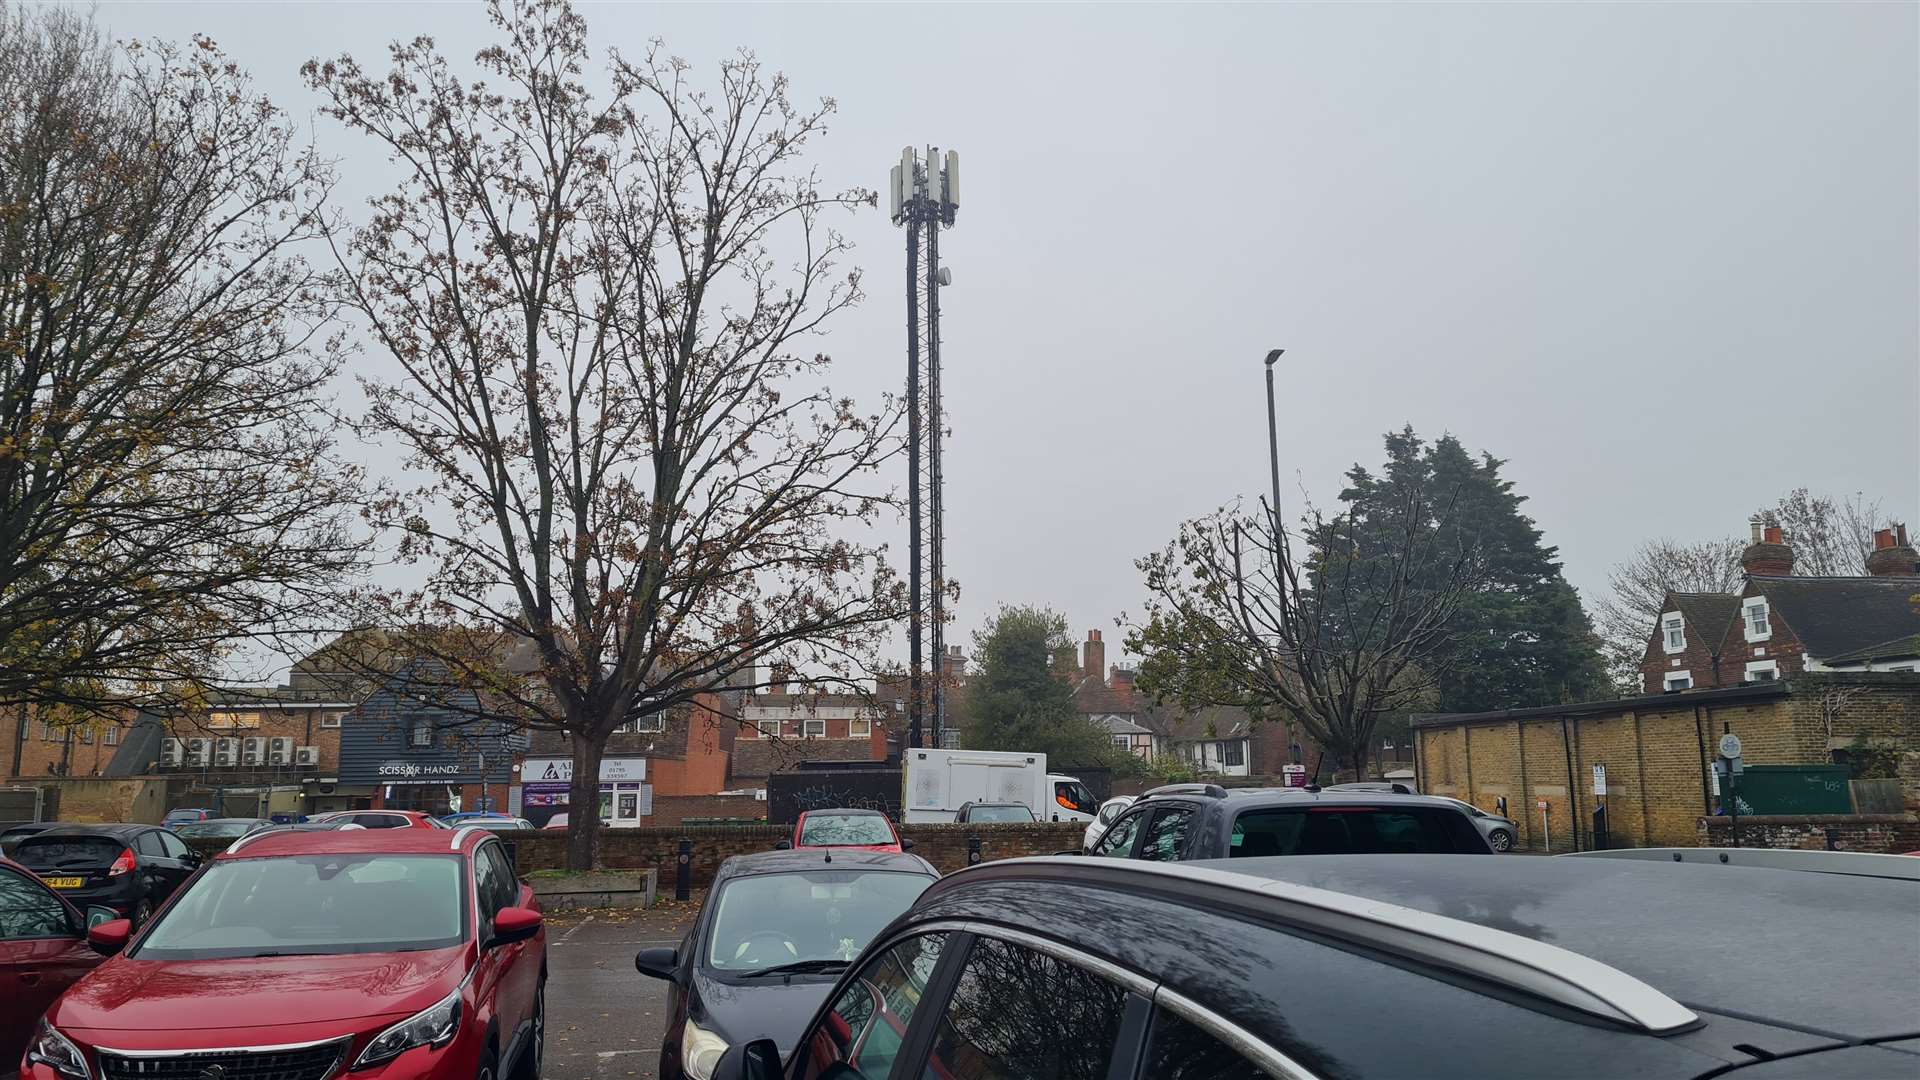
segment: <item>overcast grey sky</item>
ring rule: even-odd
[[[800,97],[835,96],[840,116],[814,157],[826,182],[879,188],[904,143],[959,149],[966,179],[959,221],[940,246],[956,280],[943,294],[950,568],[963,585],[957,642],[1001,601],[1048,604],[1069,615],[1077,638],[1141,604],[1135,558],[1168,540],[1179,520],[1264,488],[1266,474],[1261,355],[1284,345],[1281,448],[1285,484],[1331,503],[1351,462],[1378,464],[1381,432],[1407,424],[1510,460],[1506,472],[1588,598],[1642,538],[1733,535],[1751,510],[1797,486],[1878,496],[1900,516],[1920,506],[1920,8],[1912,3],[1650,5],[1028,6],[586,5],[596,47],[639,51],[652,36],[703,68],[740,45],[791,76]],[[117,36],[211,34],[293,113],[318,107],[296,75],[304,59],[349,51],[376,68],[386,41],[427,32],[463,61],[487,40],[479,4],[102,4],[99,12]],[[835,387],[869,400],[903,379],[902,236],[878,210],[848,222],[871,298],[831,329]],[[351,211],[392,176],[371,143],[322,124]]]

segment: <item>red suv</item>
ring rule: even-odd
[[[901,854],[912,847],[912,841],[902,839],[884,814],[872,809],[812,809],[798,815],[792,839],[779,841],[777,847],[785,849],[810,850],[832,848],[848,848],[862,851]]]
[[[131,939],[127,921],[106,922],[88,932],[95,949],[117,954],[79,981],[49,1009],[28,1043],[20,1074],[29,1080],[117,1080],[136,1077],[273,1077],[277,1080],[475,1080],[539,1076],[544,1038],[545,931],[533,893],[516,878],[501,840],[483,829],[264,830],[241,839],[214,859]]]

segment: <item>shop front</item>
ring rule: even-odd
[[[645,783],[647,759],[642,756],[621,757],[607,756],[600,763],[600,794],[599,819],[610,827],[637,828],[652,811],[652,785]],[[543,826],[556,814],[566,812],[569,805],[573,764],[570,758],[530,758],[523,762],[520,772],[521,814],[538,826]]]

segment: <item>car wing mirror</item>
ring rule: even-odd
[[[113,955],[121,951],[127,944],[133,927],[128,919],[115,919],[91,927],[87,932],[88,943],[94,950],[104,955]]]
[[[777,1046],[772,1040],[762,1039],[730,1047],[717,1062],[711,1075],[711,1080],[781,1080],[781,1064]],[[830,1065],[822,1075],[822,1080],[833,1078],[855,1079],[861,1075],[841,1064]]]
[[[910,838],[903,838],[900,840],[902,851],[911,851],[916,843]]]
[[[778,850],[790,850],[793,846],[792,841],[788,839],[780,839],[774,847]]]
[[[499,910],[494,916],[492,937],[489,942],[490,947],[504,945],[527,940],[537,935],[543,926],[543,917],[540,912],[524,907],[507,907]]]
[[[678,981],[679,960],[676,948],[667,946],[657,946],[639,950],[636,954],[634,962],[637,971],[644,975],[669,981]]]

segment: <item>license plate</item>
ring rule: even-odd
[[[71,889],[84,887],[85,881],[84,877],[48,877],[43,880],[49,887],[57,889]]]

